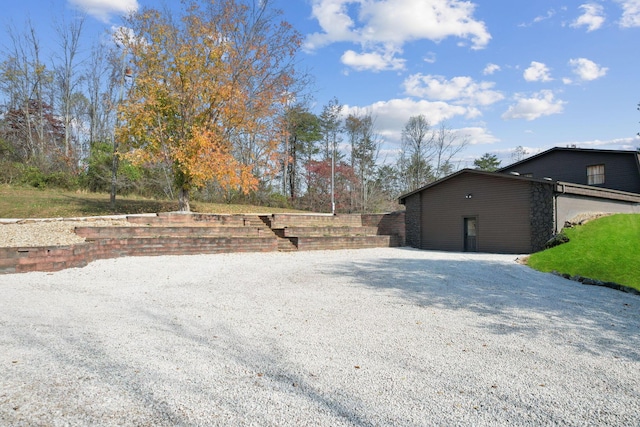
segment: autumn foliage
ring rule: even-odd
[[[223,187],[247,192],[257,187],[258,180],[254,173],[256,165],[241,161],[233,155],[239,150],[234,144],[243,139],[238,136],[259,135],[265,159],[271,159],[270,151],[276,150],[278,142],[273,123],[293,81],[292,59],[300,44],[300,37],[286,22],[278,21],[279,13],[270,9],[270,1],[212,0],[208,2],[185,2],[183,14],[178,20],[167,11],[146,9],[131,17],[128,24],[129,29],[120,31],[123,54],[130,62],[133,78],[120,109],[120,124],[116,135],[122,145],[119,151],[137,164],[163,162],[171,164],[180,196],[180,210],[189,210],[189,191],[214,180]]]

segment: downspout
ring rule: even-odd
[[[559,233],[560,231],[558,228],[558,197],[559,191],[555,191],[554,198],[554,217],[555,217],[554,221],[555,225],[554,226],[555,230],[555,234]],[[559,184],[558,182],[557,186],[559,187],[562,186],[562,190],[561,194],[565,194],[565,188],[564,184]]]

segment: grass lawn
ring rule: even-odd
[[[83,192],[73,192],[54,189],[39,190],[35,188],[18,186],[0,185],[0,218],[39,218],[62,217],[95,216],[115,214],[127,214],[165,212],[177,211],[178,205],[177,201],[147,199],[133,196],[118,196],[116,200],[116,211],[110,208],[110,194]],[[300,212],[295,210],[247,205],[204,203],[193,201],[190,208],[195,212],[224,214]]]
[[[579,275],[597,280],[613,282],[631,287],[640,290],[640,214],[618,214],[601,218],[573,228],[564,230],[565,234],[570,238],[570,242],[531,255],[528,261],[528,265],[537,270],[546,272],[555,271],[572,275]]]

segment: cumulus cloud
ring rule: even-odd
[[[468,142],[472,145],[485,144],[492,144],[500,141],[499,138],[495,137],[489,130],[483,127],[467,127],[456,130],[457,134],[465,137]]]
[[[358,71],[366,70],[370,70],[375,72],[389,70],[400,70],[404,69],[405,60],[395,56],[393,52],[386,52],[358,53],[352,50],[348,50],[341,56],[341,62],[346,65]]]
[[[463,107],[451,105],[444,102],[431,102],[422,100],[418,101],[408,98],[377,102],[366,107],[345,107],[342,114],[359,114],[365,112],[371,113],[376,119],[376,124],[379,134],[390,144],[400,144],[401,138],[401,132],[410,117],[422,114],[429,118],[432,128],[455,117],[468,115],[468,110]],[[452,130],[455,134],[467,140],[471,144],[489,144],[498,142],[497,138],[484,127],[478,126]]]
[[[491,82],[475,82],[471,77],[463,76],[454,77],[449,80],[441,76],[425,75],[418,73],[407,78],[403,84],[406,93],[411,96],[440,101],[450,101],[458,104],[479,105],[483,106],[490,105],[505,98],[499,91],[493,90],[495,83]],[[475,116],[479,115],[479,111],[471,113]]]
[[[608,69],[607,67],[602,67],[594,62],[588,59],[584,58],[577,58],[569,60],[569,64],[572,68],[573,73],[582,81],[590,81],[595,80],[601,77],[605,76]]]
[[[491,63],[490,63],[484,68],[483,73],[485,75],[491,75],[495,73],[496,72],[501,70],[501,68],[499,65]]]
[[[624,28],[640,27],[640,0],[616,0],[616,2],[620,4],[623,10],[623,13],[619,25]]]
[[[523,76],[526,81],[530,82],[534,82],[538,81],[543,82],[547,82],[553,80],[550,76],[550,71],[547,66],[543,63],[532,61],[529,67],[524,71]]]
[[[571,27],[577,28],[581,27],[586,26],[588,32],[594,31],[600,28],[603,24],[605,22],[604,11],[603,7],[601,5],[594,3],[589,3],[578,6],[584,13],[571,23]]]
[[[530,121],[542,117],[563,112],[565,101],[555,99],[553,92],[549,90],[544,90],[534,94],[532,97],[526,97],[522,95],[516,95],[516,104],[509,107],[507,111],[501,117],[506,120],[515,119],[524,119]]]
[[[304,45],[307,50],[311,51],[336,42],[350,42],[361,46],[364,53],[358,54],[352,51],[348,56],[357,64],[372,60],[375,55],[384,58],[389,54],[401,50],[404,44],[410,41],[427,39],[437,42],[450,37],[455,37],[469,42],[472,49],[483,49],[489,42],[491,37],[484,23],[473,18],[475,6],[472,2],[457,0],[322,0],[312,0],[312,15],[318,22],[323,31],[308,35]]]
[[[376,124],[378,131],[387,141],[399,143],[402,129],[410,117],[422,114],[428,117],[432,126],[445,122],[454,117],[467,115],[468,109],[462,106],[457,106],[441,101],[433,102],[425,100],[416,100],[409,98],[403,98],[401,99],[393,99],[386,101],[380,101],[367,106],[360,107],[356,106],[346,106],[343,110],[343,115],[354,114],[371,113],[376,119]]]
[[[113,15],[125,15],[138,10],[139,6],[137,0],[68,0],[70,5],[77,7],[92,16],[104,22],[108,22],[110,17]]]

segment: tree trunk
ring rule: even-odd
[[[178,196],[179,202],[179,208],[178,208],[180,212],[190,212],[189,194],[189,190],[184,188],[185,187],[180,187]]]

